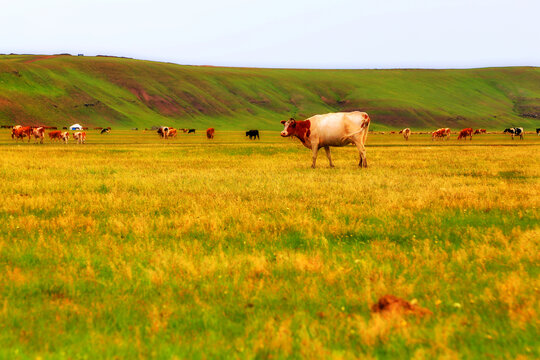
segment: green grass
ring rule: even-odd
[[[539,267],[540,137],[527,135],[523,142],[500,135],[475,136],[472,141],[431,141],[429,135],[413,135],[408,143],[397,135],[368,135],[368,169],[358,169],[357,151],[352,147],[332,149],[336,169],[330,169],[324,156],[319,156],[318,169],[311,169],[311,153],[297,142],[280,138],[277,132],[262,131],[261,141],[248,141],[241,131],[217,132],[213,142],[200,135],[179,135],[177,140],[161,141],[154,132],[116,131],[102,136],[90,131],[87,145],[14,143],[6,131],[0,131],[0,224],[0,358],[247,358],[446,358],[538,358]],[[416,301],[434,313],[423,319],[397,316],[385,318],[370,314],[369,306],[385,293]]]
[[[51,126],[66,126],[76,122],[91,126],[110,126],[123,129],[135,127],[143,128],[165,124],[178,127],[215,128],[221,130],[245,130],[252,128],[267,130],[279,130],[279,121],[290,117],[305,118],[315,114],[340,111],[362,110],[369,113],[373,121],[372,130],[394,129],[408,127],[416,129],[479,127],[500,131],[508,126],[522,126],[531,131],[540,126],[540,70],[533,67],[493,68],[462,70],[298,70],[231,68],[183,66],[173,64],[117,58],[95,57],[43,57],[32,55],[0,55],[0,123],[5,124],[43,124]]]

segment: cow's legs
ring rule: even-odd
[[[314,145],[312,148],[312,168],[315,168],[316,166],[316,162],[319,148],[317,147],[319,146]]]
[[[334,167],[333,163],[332,162],[331,156],[330,149],[327,145],[326,147],[324,147],[327,157],[328,158],[330,167]]]
[[[355,144],[359,152],[360,159],[359,162],[359,167],[363,167],[367,168],[367,162],[365,146],[359,141],[358,140]]]

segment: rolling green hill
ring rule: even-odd
[[[415,129],[429,129],[435,127],[484,127],[490,129],[499,129],[511,125],[529,128],[540,127],[540,68],[526,67],[473,69],[467,70],[299,70],[236,68],[189,66],[111,57],[44,56],[35,55],[2,55],[0,59],[0,124],[42,124],[52,126],[65,126],[76,122],[88,126],[137,127],[142,128],[165,124],[172,126],[201,128],[212,126],[221,129],[238,130],[252,128],[275,130],[280,128],[279,120],[291,117],[304,118],[314,114],[339,111],[362,110],[370,114],[373,122],[372,129],[398,128],[409,126]]]

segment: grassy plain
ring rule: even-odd
[[[279,138],[278,132],[263,132],[261,141],[247,141],[241,132],[219,132],[212,143],[199,134],[165,142],[152,133],[122,131],[104,137],[90,132],[87,144],[14,144],[6,131],[0,132],[0,340],[0,358],[87,359],[110,358],[436,358],[539,358],[539,342],[540,138],[529,134],[523,142],[500,135],[475,136],[472,142],[432,142],[427,135],[414,135],[407,144],[399,135],[369,135],[368,140],[368,170],[357,169],[357,151],[351,147],[332,150],[336,168],[329,169],[324,154],[320,154],[317,170],[310,169],[310,152],[295,141]],[[372,316],[368,307],[386,293],[413,300],[434,312],[425,319]]]

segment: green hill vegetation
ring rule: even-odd
[[[315,114],[340,111],[363,110],[370,114],[373,122],[372,129],[394,129],[408,126],[417,129],[430,129],[436,127],[482,127],[490,129],[501,129],[508,126],[522,126],[530,129],[540,126],[540,68],[528,67],[471,69],[465,70],[314,70],[235,68],[188,66],[122,58],[26,55],[2,55],[0,59],[0,123],[8,125],[21,124],[64,126],[77,122],[87,126],[111,126],[116,128],[149,127],[156,125],[202,128],[210,126],[225,130],[240,130],[250,128],[276,130],[280,128],[279,120],[291,117],[304,118]]]

